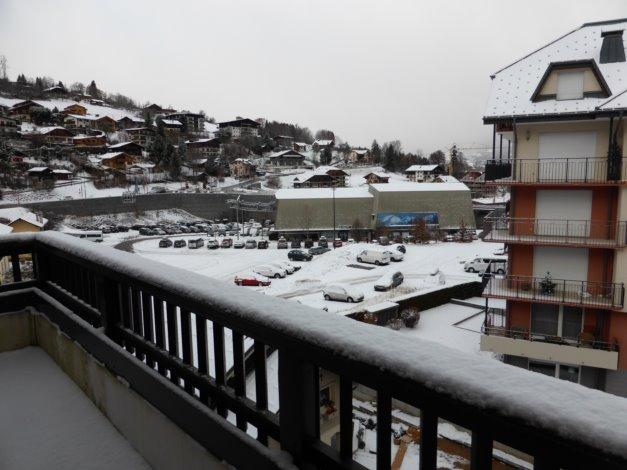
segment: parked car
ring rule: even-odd
[[[288,248],[288,244],[287,240],[283,237],[280,237],[278,240],[277,245],[277,249],[286,249]]]
[[[404,258],[404,253],[400,251],[396,250],[385,250],[384,253],[387,253],[392,261],[399,262],[403,260]]]
[[[301,246],[301,241],[297,239],[293,239],[290,244],[290,248],[300,248]]]
[[[233,247],[236,249],[241,249],[245,247],[245,241],[243,240],[237,240],[233,243]]]
[[[384,275],[375,282],[374,289],[376,291],[386,291],[396,287],[403,283],[404,277],[401,272],[394,272],[392,271]]]
[[[253,249],[257,248],[257,244],[256,240],[252,239],[248,239],[245,243],[245,248],[248,249]]]
[[[257,244],[257,248],[260,249],[267,249],[268,247],[268,241],[266,240],[260,240]]]
[[[455,240],[455,239],[454,235],[450,234],[448,234],[444,236],[443,239],[444,242],[454,242]]]
[[[270,266],[272,266],[285,270],[286,274],[290,275],[294,273],[297,270],[295,266],[287,262],[277,261],[278,262],[269,263]],[[300,266],[297,268],[300,269]]]
[[[329,251],[331,251],[331,249],[327,247],[323,247],[319,246],[317,247],[313,247],[309,249],[309,253],[313,255],[318,255],[323,254]]]
[[[198,238],[196,239],[192,239],[188,240],[188,248],[192,249],[196,249],[201,247],[204,246],[204,241],[202,238]]]
[[[406,247],[404,245],[400,244],[395,244],[393,248],[396,250],[405,254],[406,252]]]
[[[235,276],[234,281],[235,284],[241,286],[268,286],[272,283],[268,278],[264,276],[260,276],[253,274],[244,274]]]
[[[118,225],[117,228],[118,232],[127,232],[129,231],[129,227],[124,225]]]
[[[347,243],[352,244],[356,243],[355,239],[351,238],[350,237],[347,241]]]
[[[493,257],[478,257],[468,261],[464,265],[464,269],[466,272],[477,273],[483,273],[490,265],[490,273],[503,274],[507,271],[507,262],[505,258]]]
[[[186,226],[185,227],[184,225],[180,227],[181,233],[187,234],[190,233],[190,229]]]
[[[390,244],[389,238],[386,236],[380,236],[378,239],[378,243],[383,246],[386,246]]]
[[[151,229],[147,227],[141,227],[139,230],[139,235],[142,235],[146,236],[151,235]],[[103,233],[107,233],[104,231],[103,229]]]
[[[179,248],[184,247],[187,245],[186,241],[182,239],[177,239],[179,240],[175,240],[173,246],[175,248]]]
[[[160,236],[166,235],[166,233],[163,229],[157,228],[153,230],[153,233],[157,235],[162,235]]]
[[[215,239],[213,238],[211,238],[207,240],[207,248],[210,249],[218,249],[220,246],[219,242]]]
[[[174,244],[173,243],[170,239],[166,238],[164,238],[159,241],[159,245],[157,245],[161,248],[165,248],[170,247]]]
[[[328,248],[328,242],[326,238],[326,237],[323,236],[319,238],[318,243],[318,247],[321,247]]]
[[[288,252],[288,258],[292,261],[311,261],[313,257],[313,255],[301,249],[296,249]]]
[[[379,265],[385,265],[390,263],[390,256],[388,253],[376,250],[368,249],[364,250],[357,255],[357,261],[361,263],[367,263]]]
[[[199,229],[195,226],[192,225],[188,227],[190,233],[200,233]]]
[[[230,238],[224,238],[221,243],[221,248],[230,248],[232,245],[233,247],[233,240]]]
[[[304,247],[308,249],[314,246],[314,242],[313,240],[308,238],[304,240]]]
[[[323,296],[326,301],[335,300],[347,302],[351,303],[356,302],[361,302],[364,298],[364,294],[357,290],[346,286],[332,285],[324,288],[323,292]]]
[[[285,278],[287,274],[285,269],[277,266],[271,265],[261,265],[253,268],[253,272],[257,274],[271,278]]]
[[[337,248],[338,247],[342,247],[343,243],[341,239],[337,238],[333,240],[333,247]]]

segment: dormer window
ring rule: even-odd
[[[559,71],[557,75],[557,93],[556,100],[565,100],[582,99],[584,96],[584,71]]]

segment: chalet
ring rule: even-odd
[[[348,155],[347,160],[351,163],[370,163],[370,153],[368,149],[351,149]]]
[[[18,133],[18,121],[12,118],[4,116],[0,116],[0,136],[6,136],[4,137],[12,136],[16,136]]]
[[[413,165],[407,168],[405,171],[406,176],[408,180],[416,182],[433,182],[435,178],[439,175],[445,174],[446,172],[442,166],[435,164],[428,165]]]
[[[165,115],[170,114],[176,112],[176,110],[169,108],[163,108],[158,105],[154,103],[148,106],[147,106],[142,109],[142,115],[148,115],[152,118],[159,115]]]
[[[9,109],[9,115],[14,118],[22,121],[31,122],[31,113],[35,110],[42,110],[46,108],[44,106],[36,102],[30,100],[26,100],[15,104]]]
[[[183,131],[183,125],[180,121],[176,120],[165,119],[161,119],[159,122],[161,123],[164,135],[169,142],[173,144],[178,143]]]
[[[458,179],[451,175],[437,175],[439,176],[435,177],[434,182],[439,183],[457,183],[461,182]]]
[[[116,121],[116,128],[120,130],[124,130],[130,128],[135,128],[144,124],[145,120],[137,117],[125,116]]]
[[[68,92],[66,88],[62,86],[57,85],[43,90],[41,95],[47,98],[63,98],[67,96]]]
[[[65,125],[71,129],[78,130],[96,129],[105,132],[113,132],[116,128],[116,121],[112,118],[108,116],[88,115],[67,114],[63,121]]]
[[[305,152],[309,150],[309,144],[302,142],[294,142],[293,146],[293,150],[294,150],[298,152]]]
[[[306,157],[302,154],[293,150],[284,150],[275,153],[269,156],[269,161],[270,165],[280,167],[298,167],[303,165],[305,158]]]
[[[136,161],[136,157],[122,152],[108,152],[108,153],[97,155],[89,155],[88,160],[92,167],[102,169],[125,170],[130,165],[134,164]]]
[[[60,114],[65,115],[70,115],[85,116],[87,113],[87,108],[77,103],[75,103],[65,107],[61,112],[60,110]]]
[[[141,156],[144,149],[141,145],[133,142],[124,142],[111,145],[108,146],[108,152],[123,152],[130,155]]]
[[[54,178],[53,174],[52,169],[46,166],[41,167],[35,167],[28,170],[27,173],[29,180],[33,181],[37,181],[50,180]]]
[[[106,146],[106,137],[104,133],[100,133],[96,135],[92,135],[80,134],[73,137],[73,143],[75,147],[80,148],[100,148]]]
[[[293,181],[293,188],[314,188],[337,187],[347,187],[346,180],[349,174],[342,170],[334,167],[328,167],[324,166],[316,169],[314,171],[305,173],[297,176]]]
[[[126,128],[125,132],[128,136],[131,142],[137,143],[145,148],[152,144],[154,140],[156,133],[154,129],[147,127],[138,127],[134,128]]]
[[[112,132],[116,130],[116,121],[112,118],[108,116],[104,116],[98,117],[95,122],[95,129],[100,130],[104,132]]]
[[[219,156],[221,152],[221,145],[219,139],[201,139],[194,141],[185,141],[187,151],[186,152],[187,157],[189,158],[212,157]]]
[[[136,163],[129,165],[125,171],[126,179],[133,183],[143,184],[150,183],[154,181],[162,179],[166,175],[153,163],[144,162],[142,163]]]
[[[46,144],[55,145],[61,144],[62,145],[69,145],[73,144],[73,140],[74,134],[66,128],[58,126],[52,126],[50,127],[42,127],[38,128],[36,132],[29,134],[28,136],[31,140],[35,138],[40,135],[44,137],[44,141]]]
[[[247,159],[242,158],[238,158],[232,162],[229,166],[230,170],[232,176],[238,178],[250,178],[255,176],[256,172],[256,165],[251,161]]]
[[[106,106],[105,100],[93,98],[89,98],[88,101],[90,104],[95,105],[102,106]]]
[[[183,132],[188,133],[199,133],[204,132],[204,124],[205,118],[202,114],[186,112],[179,112],[166,115],[166,119],[180,121],[183,125]]]
[[[292,136],[280,135],[275,137],[274,138],[275,143],[276,141],[277,146],[283,149],[293,149],[294,142],[294,138]]]
[[[371,172],[364,176],[364,178],[368,184],[375,184],[388,183],[390,177],[384,174],[375,172]]]
[[[312,147],[314,151],[318,152],[328,148],[332,149],[334,147],[335,143],[333,139],[317,139],[312,145]]]
[[[9,226],[12,233],[31,232],[38,232],[43,230],[48,221],[47,219],[24,208],[20,207],[16,207],[12,208],[0,209],[0,222]]]
[[[257,137],[259,133],[260,124],[254,120],[246,118],[237,118],[239,119],[219,123],[219,132],[222,134],[226,133],[230,134],[231,138],[236,140],[241,137],[248,136]]]
[[[74,175],[72,171],[65,169],[53,169],[52,171],[54,179],[57,180],[72,180]]]

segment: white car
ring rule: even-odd
[[[333,300],[348,302],[350,303],[363,301],[364,297],[364,293],[350,287],[337,285],[333,285],[327,287],[323,289],[323,293],[324,299],[328,301]]]
[[[276,267],[276,268],[285,270],[286,273],[290,275],[294,273],[296,271],[296,267],[290,263],[279,261],[271,263],[270,264],[270,265]]]
[[[262,265],[254,268],[253,272],[260,275],[272,278],[285,278],[287,274],[285,269],[278,266],[272,265]]]
[[[377,250],[372,249],[364,250],[357,255],[357,261],[361,263],[367,263],[379,265],[386,265],[390,263],[390,256],[388,253]]]
[[[395,249],[388,251],[384,251],[384,253],[387,253],[392,261],[398,262],[403,261],[404,257],[404,253]]]
[[[491,267],[490,272],[498,274],[504,274],[507,270],[507,259],[503,258],[495,257],[478,257],[468,261],[464,265],[464,269],[466,272],[477,273],[483,273],[490,265]]]

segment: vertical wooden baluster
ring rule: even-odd
[[[352,379],[343,375],[340,378],[340,398],[339,402],[340,422],[340,457],[349,461],[352,459],[353,435],[353,416],[352,393]]]
[[[201,374],[208,375],[208,356],[207,333],[207,321],[198,314],[195,315],[196,333],[197,342],[196,340],[196,356],[197,358],[198,370]],[[208,395],[207,390],[203,388],[200,391],[200,401],[206,404],[208,403]]]
[[[190,311],[180,308],[181,327],[182,353],[182,357],[184,364],[193,365],[192,360],[192,339],[191,326]],[[184,379],[184,388],[189,394],[193,394],[193,388],[192,384],[188,379]]]
[[[178,319],[175,306],[166,302],[167,324],[168,352],[172,356],[177,357],[179,356],[178,337]],[[173,370],[170,370],[170,380],[177,385],[179,385],[179,378]]]
[[[232,330],[233,355],[234,359],[233,371],[234,369],[234,387],[236,396],[245,397],[246,393],[246,382],[244,356],[244,343],[243,334]],[[247,423],[238,413],[236,417],[237,427],[245,431],[247,427]]]
[[[389,470],[391,465],[391,398],[390,393],[378,390],[377,393],[377,464],[377,470]]]
[[[146,292],[141,292],[142,306],[142,317],[144,330],[143,337],[147,340],[154,343],[153,328],[153,311],[152,298],[150,294]],[[154,368],[155,363],[153,359],[147,354],[146,364],[150,367]]]
[[[437,414],[429,407],[421,407],[420,422],[420,470],[431,470],[436,468],[437,458],[437,431],[438,421]]]
[[[226,368],[225,363],[224,340],[224,327],[214,322],[213,325],[214,350],[215,368],[215,377],[216,385],[220,387],[225,385],[225,370]],[[227,417],[227,410],[219,401],[217,404],[217,412],[223,417]]]
[[[484,428],[472,431],[471,456],[471,470],[480,470],[492,468],[492,447],[493,443],[491,435],[488,428]]]
[[[133,331],[138,335],[143,337],[143,326],[141,304],[141,292],[132,288],[131,289],[132,307],[133,327]],[[136,357],[143,361],[145,356],[141,349],[136,349]]]
[[[165,332],[164,309],[164,304],[162,300],[156,297],[153,297],[154,307],[155,333],[155,343],[157,347],[161,350],[165,350]],[[165,375],[166,371],[166,367],[160,362],[157,363],[159,374]]]
[[[266,346],[262,341],[255,340],[254,344],[253,355],[255,375],[256,408],[261,411],[266,411],[268,407],[267,370],[266,355]],[[266,446],[268,442],[267,434],[263,429],[257,429],[257,440]]]
[[[122,284],[120,293],[121,301],[121,309],[122,325],[126,330],[133,331],[133,320],[131,311],[131,300],[130,293],[128,285]],[[125,345],[127,351],[133,355],[135,351],[135,348],[129,344]]]
[[[12,253],[11,256],[11,260],[13,275],[13,281],[16,282],[21,282],[22,280],[21,269],[19,259],[19,255],[16,253]]]

